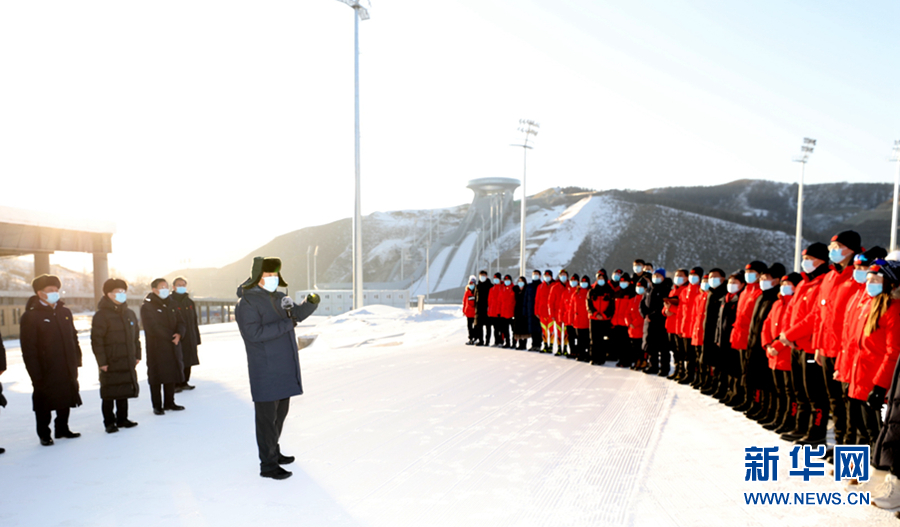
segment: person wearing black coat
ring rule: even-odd
[[[178,277],[173,280],[174,291],[170,295],[169,303],[178,312],[185,324],[185,333],[181,341],[182,352],[184,364],[184,381],[175,387],[175,392],[179,393],[183,390],[192,390],[196,387],[189,384],[192,367],[199,365],[198,346],[202,343],[199,328],[199,314],[193,301],[187,291],[187,280],[182,277]]]
[[[174,306],[169,303],[169,289],[166,280],[158,277],[151,284],[152,291],[147,295],[141,307],[141,320],[144,330],[146,350],[146,359],[152,407],[155,415],[164,415],[165,410],[184,411],[184,406],[177,405],[174,400],[175,386],[184,382],[184,365],[181,342],[186,330],[185,322]],[[160,396],[161,389],[164,393],[164,399]]]
[[[138,424],[128,419],[128,399],[138,397],[139,391],[136,368],[141,359],[141,346],[137,316],[127,305],[127,283],[120,279],[108,279],[103,286],[104,296],[99,300],[97,312],[93,315],[91,331],[91,345],[99,368],[100,394],[104,424],[107,433],[115,433],[121,428],[130,428]]]
[[[513,287],[513,291],[515,300],[515,307],[512,332],[514,344],[518,342],[517,349],[521,350],[525,350],[527,346],[527,340],[532,337],[530,330],[529,320],[531,316],[526,310],[526,305],[527,285],[524,277],[519,277],[516,283]]]
[[[525,299],[524,312],[528,322],[528,332],[531,334],[532,344],[530,351],[540,351],[543,343],[543,335],[540,320],[535,311],[537,290],[541,282],[541,272],[537,270],[533,270],[531,282],[526,285],[525,292]]]
[[[741,369],[740,352],[732,348],[730,342],[734,324],[736,319],[738,302],[745,284],[742,270],[729,276],[726,286],[726,293],[720,300],[719,313],[715,339],[720,355],[719,365],[726,377],[727,391],[723,389],[715,395],[720,401],[729,406],[736,406],[743,401],[744,391],[740,383]]]
[[[79,394],[78,369],[82,363],[82,352],[79,345],[72,314],[59,298],[60,279],[52,275],[41,275],[33,280],[32,284],[35,294],[28,301],[20,322],[20,338],[23,360],[33,384],[33,409],[35,413],[38,435],[42,445],[48,446],[54,444],[50,433],[51,411],[57,412],[54,424],[56,438],[75,438],[81,435],[70,430],[68,424],[70,409],[81,405],[82,401]]]
[[[700,359],[702,376],[706,377],[701,387],[701,393],[708,395],[717,394],[725,380],[720,363],[720,351],[716,341],[716,334],[720,310],[721,298],[727,294],[724,271],[718,268],[714,268],[708,272],[708,282],[709,287],[704,310],[702,333],[703,338]]]
[[[605,363],[610,350],[608,345],[613,344],[611,332],[612,328],[611,320],[615,312],[615,292],[608,282],[605,269],[600,269],[596,275],[596,280],[590,289],[586,300],[589,319],[590,351],[590,360],[592,364],[601,365]]]
[[[672,279],[666,278],[664,269],[660,268],[653,272],[650,285],[641,302],[640,307],[641,314],[644,318],[643,340],[643,350],[649,354],[650,366],[643,371],[648,374],[655,374],[665,377],[669,374],[668,349],[668,334],[665,328],[664,301],[668,296],[672,286]],[[659,362],[663,356],[666,361],[664,365]]]
[[[7,368],[6,353],[5,347],[2,341],[2,335],[0,335],[0,376],[4,373]],[[2,393],[2,383],[0,383],[0,407],[6,408],[7,402],[5,398]],[[0,447],[0,454],[5,453],[5,449]]]
[[[476,305],[475,326],[478,337],[476,340],[476,345],[481,346],[486,346],[490,345],[492,325],[491,319],[488,315],[488,300],[489,294],[492,284],[488,277],[487,271],[483,270],[479,272],[478,282],[475,289]]]
[[[762,328],[765,321],[779,296],[780,279],[784,276],[786,270],[782,264],[776,262],[764,273],[760,274],[759,280],[762,293],[757,299],[752,313],[748,336],[748,343],[746,357],[746,363],[742,369],[743,375],[741,381],[747,394],[751,396],[752,403],[750,408],[745,411],[747,417],[763,423],[774,419],[777,406],[774,379],[768,365],[768,357],[761,341]]]

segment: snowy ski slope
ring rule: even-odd
[[[423,314],[379,305],[329,319],[315,317],[297,333],[319,335],[315,345],[300,352],[306,394],[294,399],[281,442],[284,453],[297,456],[291,479],[276,482],[259,477],[245,354],[235,324],[202,326],[201,365],[194,370],[195,391],[175,395],[187,410],[154,417],[146,391],[146,367],[140,364],[143,394],[131,403],[131,417],[141,425],[108,436],[102,429],[95,362],[86,337],[80,341],[86,356],[81,371],[83,406],[72,411],[71,427],[84,436],[42,448],[35,435],[28,380],[16,342],[7,342],[10,369],[0,377],[10,404],[0,411],[0,445],[8,449],[0,458],[0,526],[329,526],[729,526],[898,525],[892,514],[867,506],[744,506],[743,491],[834,492],[843,489],[828,478],[807,482],[787,477],[787,455],[782,456],[780,482],[768,484],[744,482],[744,447],[788,445],[741,416],[693,390],[658,377],[520,351],[464,346],[465,323],[456,307],[432,307]]]

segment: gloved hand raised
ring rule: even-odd
[[[288,316],[293,319],[295,325],[309,317],[315,311],[318,306],[319,298],[318,294],[312,293],[305,298],[298,304],[294,303],[292,299],[287,296],[283,297],[281,303]]]

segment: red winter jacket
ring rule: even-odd
[[[705,309],[708,296],[708,292],[700,290],[698,295],[694,296],[694,304],[692,310],[692,319],[690,322],[690,332],[691,344],[698,347],[703,345],[703,328],[706,311]]]
[[[644,319],[640,311],[640,306],[643,299],[643,295],[636,295],[627,300],[626,309],[626,318],[629,338],[643,338]]]
[[[750,284],[747,284],[741,293],[738,304],[730,340],[731,348],[737,350],[747,350],[749,335],[749,330],[756,301],[762,292],[758,282]]]
[[[679,318],[681,307],[680,303],[681,297],[680,292],[687,287],[685,285],[677,286],[673,286],[669,292],[668,298],[673,300],[670,303],[666,303],[662,313],[666,316],[665,327],[668,334],[677,333],[679,325]]]
[[[515,293],[513,289],[513,285],[505,286],[507,285],[501,283],[499,287],[500,289],[498,296],[500,300],[500,312],[499,316],[504,319],[512,319],[515,314]]]
[[[789,308],[794,295],[779,295],[778,300],[775,301],[763,325],[761,332],[760,342],[764,349],[770,346],[778,350],[778,355],[774,356],[767,354],[769,368],[773,370],[791,371],[791,349],[778,341],[778,337],[784,328],[784,323],[789,312]]]
[[[551,317],[549,307],[549,296],[551,285],[542,281],[537,288],[535,300],[535,315],[545,322]]]
[[[589,288],[579,288],[573,288],[573,293],[570,297],[570,303],[569,312],[571,315],[571,325],[577,329],[588,329],[590,326],[588,308],[588,298]]]
[[[627,327],[628,324],[627,319],[627,306],[631,299],[630,297],[619,297],[614,299],[614,313],[610,323],[614,326],[618,326]]]
[[[562,319],[558,317],[560,315],[559,311],[562,294],[567,287],[568,286],[557,280],[556,280],[551,284],[548,296],[548,312],[550,317],[557,323],[562,323]]]
[[[866,400],[873,387],[877,385],[887,390],[890,386],[900,351],[900,300],[890,299],[886,312],[879,318],[877,327],[871,335],[865,337],[864,328],[870,309],[866,309],[861,315],[860,331],[858,335],[859,352],[851,368],[850,374],[849,397],[859,400]]]
[[[699,283],[697,284],[687,284],[680,292],[680,304],[679,319],[676,334],[688,339],[692,338],[692,330],[695,298],[701,293]]]
[[[849,383],[849,372],[858,352],[858,348],[853,342],[858,318],[860,310],[868,309],[868,303],[869,295],[866,293],[864,284],[859,284],[854,281],[857,287],[855,292],[847,304],[843,320],[843,326],[841,336],[841,347],[842,351],[838,354],[835,365],[836,376],[835,379],[845,383]]]
[[[561,299],[559,312],[561,319],[566,326],[572,326],[573,324],[572,297],[579,291],[580,287],[574,287],[568,286],[561,294]]]
[[[468,318],[474,318],[476,313],[475,302],[475,294],[473,290],[469,290],[467,286],[464,292],[463,303],[462,307],[463,315]]]
[[[813,338],[813,348],[819,350],[827,357],[837,357],[841,349],[841,340],[844,320],[847,304],[855,291],[858,284],[853,279],[853,266],[849,265],[839,273],[836,269],[826,275],[819,290],[818,315],[820,325]]]
[[[818,324],[816,304],[818,300],[818,292],[826,273],[816,273],[818,269],[812,273],[817,276],[811,279],[803,272],[803,280],[797,287],[793,296],[795,297],[790,306],[790,310],[784,332],[785,337],[798,348],[808,353],[814,353],[812,338]]]
[[[488,317],[499,317],[501,308],[500,291],[502,287],[502,281],[500,284],[496,284],[489,290],[488,297]]]

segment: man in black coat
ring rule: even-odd
[[[255,409],[256,433],[259,455],[261,476],[280,480],[290,477],[292,473],[279,466],[293,462],[295,458],[281,454],[279,441],[292,397],[303,393],[296,335],[294,331],[296,324],[311,315],[318,303],[318,295],[308,295],[306,301],[296,304],[276,288],[288,286],[280,274],[281,262],[279,258],[255,257],[253,263],[250,278],[238,288],[239,300],[235,309],[235,318],[246,348],[251,392]]]
[[[192,390],[196,387],[189,384],[191,373],[191,368],[199,364],[198,347],[201,343],[201,338],[199,330],[199,314],[193,301],[188,295],[186,278],[178,277],[173,280],[174,292],[171,293],[169,303],[179,313],[185,324],[185,332],[181,341],[182,352],[184,364],[184,381],[175,387],[175,394],[184,390]]]
[[[7,367],[6,355],[6,351],[2,341],[2,335],[0,335],[0,374],[1,376]],[[6,407],[7,403],[5,398],[2,393],[2,384],[0,384],[0,407]],[[0,454],[5,453],[5,449],[0,447]]]
[[[533,269],[531,282],[526,285],[525,294],[525,302],[524,311],[525,315],[528,319],[528,327],[532,340],[532,344],[530,351],[541,351],[543,335],[540,320],[535,310],[537,289],[541,282],[541,272]]]
[[[490,290],[492,287],[491,281],[489,280],[487,271],[483,270],[479,272],[478,282],[475,289],[475,298],[476,310],[475,323],[476,333],[479,337],[476,341],[476,345],[482,346],[486,346],[490,345],[491,333],[492,326],[491,319],[488,314],[488,299]]]
[[[56,412],[55,426],[55,438],[75,438],[81,435],[70,430],[68,424],[70,409],[81,405],[78,381],[78,370],[82,362],[82,352],[79,345],[71,311],[65,307],[59,297],[60,279],[52,275],[42,275],[31,281],[35,295],[28,300],[25,312],[20,319],[20,337],[23,359],[34,388],[33,403],[37,426],[37,433],[43,446],[53,445],[53,439],[50,434],[51,410]]]
[[[91,344],[99,369],[100,393],[105,428],[107,433],[115,433],[121,428],[132,428],[138,424],[128,419],[128,398],[138,398],[139,388],[137,380],[136,367],[141,358],[141,347],[139,336],[138,320],[134,312],[127,307],[127,283],[120,279],[108,279],[103,286],[104,295],[98,303],[98,311],[93,315],[91,333]]]
[[[760,274],[759,281],[762,293],[755,301],[749,329],[746,362],[743,369],[741,382],[752,403],[745,413],[748,417],[761,423],[774,419],[776,406],[775,386],[772,371],[768,366],[768,357],[761,341],[761,332],[766,319],[778,298],[780,282],[786,271],[784,264],[774,263],[765,272]]]
[[[665,377],[669,372],[668,334],[665,328],[664,301],[668,296],[672,286],[672,281],[665,276],[665,270],[660,268],[652,272],[650,289],[646,292],[640,306],[640,311],[644,319],[644,337],[643,350],[649,354],[650,366],[643,371],[648,374],[655,374]],[[665,357],[665,364],[660,363],[661,357]]]
[[[726,296],[727,290],[724,271],[719,268],[714,268],[709,271],[708,278],[709,289],[704,308],[702,335],[702,348],[700,353],[701,375],[704,379],[700,392],[707,395],[712,395],[718,391],[725,380],[720,363],[720,350],[716,343],[716,334],[722,297]]]
[[[164,415],[165,410],[184,411],[184,406],[177,405],[174,400],[175,386],[184,382],[184,365],[181,342],[182,337],[185,333],[185,324],[175,307],[168,302],[170,292],[166,279],[158,278],[151,282],[152,291],[146,296],[141,307],[141,320],[145,335],[148,379],[154,415]],[[164,401],[161,395],[161,388],[164,392]]]

